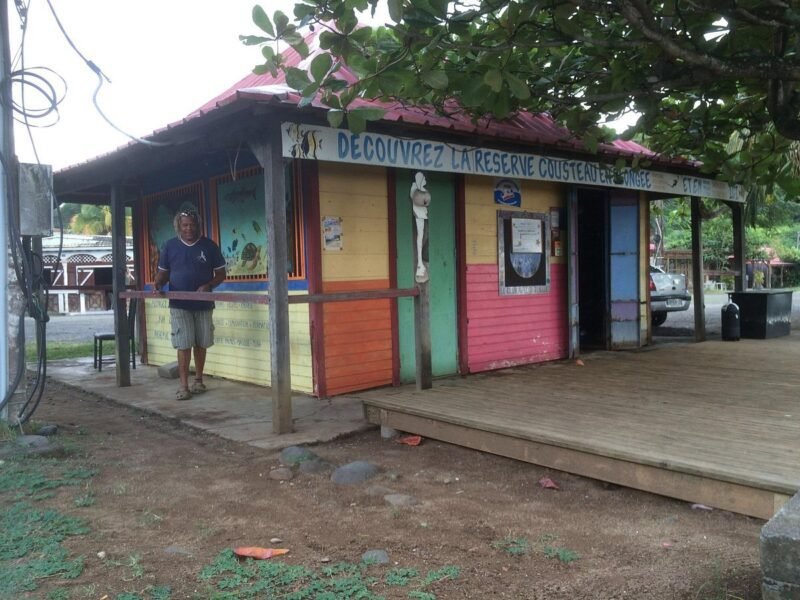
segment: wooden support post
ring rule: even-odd
[[[432,373],[431,350],[429,284],[425,283],[418,284],[419,294],[414,298],[416,369],[416,390],[423,390],[432,388]]]
[[[112,288],[114,315],[114,328],[116,344],[116,382],[118,387],[127,387],[131,385],[130,366],[131,362],[130,351],[130,331],[127,317],[126,300],[119,295],[126,290],[127,259],[126,250],[125,221],[125,210],[122,186],[119,182],[114,182],[111,187],[112,247]]]
[[[744,203],[729,203],[732,212],[733,240],[734,268],[739,274],[735,276],[735,283],[734,287],[735,291],[744,291],[746,287],[745,246],[744,207]]]
[[[702,237],[702,220],[700,212],[700,197],[692,196],[691,201],[691,229],[692,251],[692,276],[694,307],[694,319],[695,341],[700,342],[707,340],[705,321],[704,292],[703,248]]]
[[[265,202],[268,255],[269,293],[270,297],[269,314],[273,432],[279,434],[292,433],[292,400],[290,358],[290,339],[288,301],[287,248],[284,167],[280,127],[276,122],[263,136],[249,142],[250,148],[264,170]]]

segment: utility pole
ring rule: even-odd
[[[19,368],[25,368],[20,364],[19,344],[25,344],[18,337],[19,328],[24,326],[24,301],[11,260],[16,249],[11,240],[11,221],[18,208],[13,201],[17,196],[13,193],[16,183],[17,162],[14,143],[10,77],[11,73],[8,0],[0,0],[0,51],[2,55],[2,76],[0,112],[0,152],[2,156],[0,163],[0,241],[0,246],[5,250],[4,258],[0,260],[0,279],[6,287],[0,295],[0,395],[1,393],[0,420],[16,424],[19,396],[9,374],[17,373]]]
[[[8,85],[2,85],[3,100],[0,106],[2,113],[0,120],[0,151],[4,157],[0,164],[0,232],[1,247],[5,250],[3,258],[0,262],[0,281],[7,282],[8,276],[10,255],[8,242],[9,238],[7,218],[9,209],[8,190],[8,178],[7,163],[9,155],[9,150],[14,146],[9,125],[11,120],[8,116],[11,111],[10,105],[6,100],[10,93]],[[5,399],[9,389],[9,377],[8,334],[12,333],[8,330],[8,287],[0,296],[0,391]],[[0,0],[0,46],[2,53],[2,80],[3,84],[8,80],[10,73],[10,45],[8,37],[8,11],[7,0]],[[0,419],[7,422],[7,406],[4,405],[0,411]]]

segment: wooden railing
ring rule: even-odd
[[[417,287],[412,288],[382,289],[316,294],[300,294],[288,296],[288,304],[318,304],[366,300],[395,299],[405,297],[414,297],[416,360],[416,385],[419,390],[432,388],[430,326],[428,296]],[[145,300],[162,299],[191,300],[244,303],[270,305],[270,297],[268,293],[236,292],[165,292],[143,291],[126,291],[119,294],[120,299],[136,298]],[[117,362],[125,369],[128,363]],[[270,343],[281,343],[271,339]]]

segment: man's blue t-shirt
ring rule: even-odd
[[[161,249],[158,266],[159,270],[169,270],[169,291],[196,291],[202,285],[212,280],[216,269],[225,267],[225,259],[216,243],[205,237],[200,237],[191,245],[184,242],[178,236],[167,241]],[[209,310],[214,308],[214,303],[210,301],[172,300],[168,301],[170,307],[191,310]]]

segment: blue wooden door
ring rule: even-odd
[[[609,261],[610,348],[615,349],[639,347],[640,328],[639,323],[639,207],[636,193],[613,192],[609,200]]]

